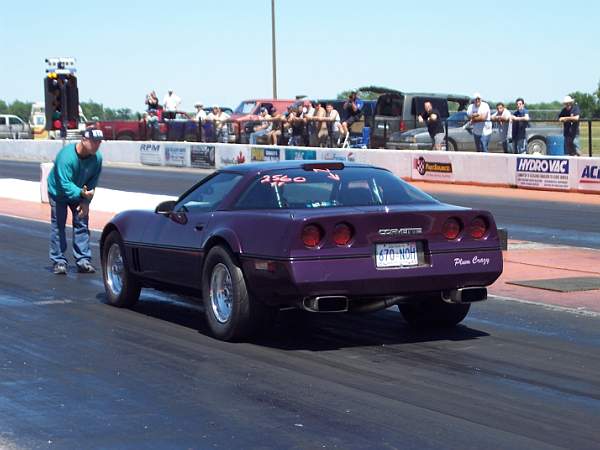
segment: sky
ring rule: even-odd
[[[529,102],[560,100],[572,91],[595,92],[600,80],[600,2],[573,0],[468,1],[308,0],[276,0],[277,83],[279,99],[305,95],[314,98],[335,98],[339,92],[371,84],[411,92],[444,92],[469,95],[475,92],[492,101],[510,101],[522,96]],[[4,2],[0,8],[0,37],[3,44],[0,67],[0,100],[42,101],[46,57],[74,57],[77,62],[80,101],[93,100],[111,108],[128,107],[135,111],[143,111],[145,95],[155,89],[161,101],[169,88],[182,98],[182,110],[193,110],[194,102],[234,107],[244,99],[272,97],[271,0],[171,1],[138,1],[66,2],[60,11],[60,2],[31,0],[27,2]]]

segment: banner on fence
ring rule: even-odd
[[[530,157],[516,157],[516,183],[517,187],[569,190],[570,188],[569,180],[570,162],[568,158],[552,158]]]
[[[273,148],[261,147],[251,147],[251,161],[258,161],[256,162],[265,161],[279,161],[281,158],[281,149],[272,147]]]
[[[447,155],[436,153],[430,154],[417,154],[413,156],[412,173],[412,178],[416,180],[425,180],[438,181],[453,182],[455,178],[453,167],[450,157]]]
[[[199,144],[194,144],[190,146],[190,163],[191,167],[198,168],[206,168],[208,169],[215,168],[215,145]]]
[[[577,158],[577,187],[579,190],[592,191],[600,191],[600,158]]]
[[[161,144],[149,143],[144,143],[139,145],[140,159],[140,163],[148,165],[163,165],[163,155],[162,151]]]
[[[184,145],[170,144],[165,146],[165,165],[169,166],[178,167],[185,167],[188,165],[186,156],[187,152],[187,147]]]

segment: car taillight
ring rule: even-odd
[[[302,233],[302,240],[305,246],[310,248],[314,248],[318,246],[322,239],[323,233],[320,227],[316,225],[312,224],[311,225],[307,225],[303,228]]]
[[[353,231],[350,225],[344,223],[340,223],[335,226],[333,233],[333,240],[336,245],[340,246],[344,246],[348,245],[351,240],[353,236]]]
[[[399,131],[403,132],[406,131],[406,126],[405,122],[401,120],[400,122],[399,120]]]
[[[476,239],[480,239],[484,237],[487,232],[488,228],[488,224],[485,218],[479,216],[473,219],[469,227],[469,233],[472,237]]]
[[[445,238],[449,240],[453,240],[457,238],[461,231],[461,223],[457,219],[453,218],[449,218],[444,222],[442,229],[442,233]]]

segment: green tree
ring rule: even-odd
[[[574,98],[577,104],[579,105],[581,112],[580,116],[583,118],[589,118],[593,117],[597,113],[598,107],[598,100],[596,96],[592,94],[584,93],[577,91],[570,94],[569,95]]]
[[[80,102],[80,106],[81,106],[83,114],[85,115],[88,120],[92,120],[93,117],[97,117],[98,119],[103,120],[104,118],[104,109],[103,105],[94,101],[90,99],[86,102]]]
[[[365,86],[367,87],[362,87],[352,90],[347,90],[343,91],[337,95],[337,99],[343,100],[348,98],[351,92],[356,91],[360,99],[367,100],[376,100],[382,93],[389,92],[399,92],[399,91],[389,88],[377,86]]]
[[[9,114],[17,115],[19,117],[23,120],[27,122],[29,118],[31,111],[32,102],[25,102],[16,100],[10,104],[8,108]]]
[[[8,112],[8,106],[6,102],[2,100],[0,100],[0,114],[7,114]]]

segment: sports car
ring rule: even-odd
[[[456,325],[464,319],[472,303],[487,299],[487,288],[502,272],[501,244],[493,217],[489,212],[444,204],[400,179],[387,170],[364,164],[326,161],[287,161],[236,165],[215,172],[203,179],[175,200],[160,203],[154,211],[125,211],[115,216],[104,228],[101,238],[101,259],[107,304],[130,308],[139,298],[141,288],[147,287],[170,290],[194,296],[203,302],[209,330],[221,340],[243,340],[272,323],[280,309],[292,307],[315,313],[361,313],[375,311],[397,305],[404,319],[413,326],[440,327]]]

